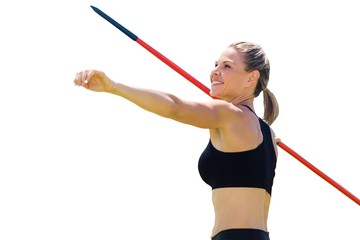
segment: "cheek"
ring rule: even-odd
[[[227,86],[225,87],[230,91],[234,93],[239,94],[239,92],[242,92],[246,87],[246,80],[238,76],[229,79]]]
[[[242,81],[241,77],[237,76],[239,75],[229,74],[227,74],[223,76],[223,79],[226,81],[224,82],[230,86],[235,86],[233,87],[241,85],[243,81]]]

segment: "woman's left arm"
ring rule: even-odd
[[[82,86],[90,90],[100,92],[106,92],[120,96],[132,102],[145,110],[152,112],[163,117],[169,118],[184,123],[203,128],[220,128],[231,115],[229,113],[232,105],[220,100],[212,100],[211,102],[203,103],[199,103],[183,100],[171,94],[158,91],[131,87],[120,83],[117,83],[108,78],[103,72],[92,70],[87,70],[77,74],[74,83],[79,86]]]

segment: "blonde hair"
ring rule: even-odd
[[[265,53],[262,48],[258,45],[253,43],[247,42],[237,42],[228,46],[233,48],[242,54],[246,66],[245,70],[249,72],[254,70],[258,70],[260,74],[257,84],[254,91],[254,97],[258,97],[261,92],[263,92],[263,96],[264,114],[263,119],[270,125],[275,121],[279,114],[279,106],[275,96],[267,87],[269,81],[270,69],[270,64],[268,59]]]

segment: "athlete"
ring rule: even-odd
[[[144,109],[160,116],[197,127],[209,129],[209,142],[200,157],[198,165],[200,176],[212,189],[212,198],[215,214],[215,221],[211,236],[211,240],[270,240],[267,223],[272,189],[276,166],[277,152],[275,134],[269,126],[274,122],[279,113],[278,104],[274,95],[267,87],[269,79],[270,69],[269,61],[260,45],[248,42],[237,42],[230,45],[222,52],[210,74],[211,87],[210,94],[217,99],[201,102],[186,101],[171,94],[158,91],[131,87],[112,80],[101,71],[93,70],[87,70],[77,73],[74,84],[96,92],[105,92],[117,95],[130,101]],[[254,110],[254,99],[263,91],[264,107],[264,116],[259,119]]]

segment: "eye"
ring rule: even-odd
[[[227,64],[226,65],[225,63],[224,68],[231,68],[231,66]]]
[[[215,68],[219,65],[216,61],[215,63]]]

